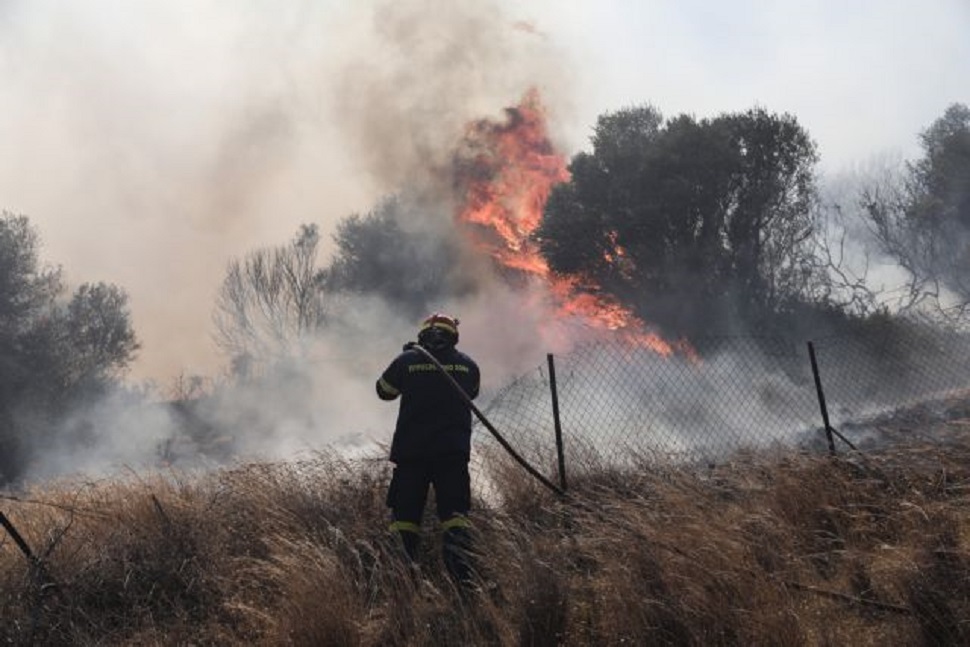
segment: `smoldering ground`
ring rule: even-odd
[[[567,472],[574,476],[606,466],[640,468],[648,464],[717,465],[734,459],[740,452],[795,448],[825,450],[827,439],[807,344],[797,339],[745,336],[696,338],[696,354],[661,355],[653,350],[609,339],[580,345],[554,358],[559,419]],[[836,335],[813,341],[830,424],[841,434],[835,440],[839,451],[847,449],[843,439],[866,450],[899,440],[886,433],[886,418],[912,406],[939,414],[948,397],[965,397],[970,375],[967,337],[957,332],[928,329],[900,337],[888,326],[882,330],[875,326],[865,335]],[[550,371],[543,362],[502,389],[483,407],[490,419],[516,448],[532,462],[554,472],[557,464]],[[476,436],[480,452],[497,451],[497,446],[484,432]],[[908,429],[904,433],[919,434],[920,429]]]

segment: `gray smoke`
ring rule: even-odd
[[[562,56],[549,41],[491,2],[367,2],[341,8],[312,3],[158,2],[97,2],[66,6],[55,1],[13,1],[0,4],[0,136],[10,154],[0,155],[0,197],[5,207],[28,215],[44,239],[46,260],[63,264],[71,281],[108,281],[127,289],[142,350],[129,381],[150,380],[146,407],[130,388],[80,407],[41,450],[32,475],[46,477],[78,470],[94,474],[158,463],[158,457],[184,462],[227,451],[237,455],[279,457],[337,442],[350,447],[378,447],[388,439],[396,409],[373,398],[373,381],[405,341],[415,338],[417,320],[373,295],[345,294],[335,299],[336,325],[292,352],[268,381],[235,387],[212,339],[211,312],[228,262],[260,247],[285,244],[303,222],[319,225],[325,241],[341,218],[373,208],[384,196],[406,192],[430,207],[410,213],[412,229],[449,235],[454,208],[448,165],[467,122],[495,116],[537,84],[549,104],[567,108]],[[546,318],[541,289],[530,301],[482,272],[473,290],[448,295],[434,306],[462,318],[462,347],[482,358],[486,381],[495,384],[531,364],[545,349],[539,326]],[[211,396],[187,411],[165,405],[175,379],[198,376]],[[325,245],[319,262],[325,267],[333,250]]]
[[[217,373],[221,360],[211,342],[211,307],[227,262],[258,246],[283,244],[302,223],[318,223],[326,238],[339,218],[371,208],[382,196],[404,190],[428,190],[467,120],[497,114],[536,82],[556,105],[563,97],[549,42],[521,29],[492,2],[364,2],[341,8],[319,3],[153,2],[96,2],[73,5],[41,0],[4,2],[0,20],[0,133],[6,153],[0,156],[0,197],[6,209],[25,214],[38,226],[50,259],[84,275],[77,280],[107,280],[128,289],[143,350],[132,377],[168,381],[182,373]]]

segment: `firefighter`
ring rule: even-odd
[[[422,517],[430,485],[434,487],[437,517],[442,528],[443,559],[449,575],[462,585],[468,585],[473,577],[469,535],[470,483],[468,465],[470,456],[471,410],[437,366],[409,342],[378,379],[376,386],[378,396],[383,400],[401,399],[390,455],[394,467],[386,501],[392,515],[391,530],[400,537],[407,556],[413,565],[418,553]],[[474,399],[479,393],[480,373],[477,364],[466,354],[455,348],[459,338],[458,319],[435,312],[422,322],[417,343],[432,354],[469,397]]]

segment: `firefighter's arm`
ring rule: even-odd
[[[399,355],[382,374],[376,383],[376,391],[379,398],[388,401],[393,400],[399,396],[402,382],[401,377],[403,372],[400,365],[401,361]]]
[[[393,400],[400,395],[400,390],[395,387],[382,376],[382,377],[377,380],[376,385],[376,391],[379,398],[388,401]]]

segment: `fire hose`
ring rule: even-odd
[[[512,447],[478,408],[457,381],[447,371],[432,353],[417,343],[411,343],[410,347],[422,353],[440,372],[473,413],[511,457],[532,476],[549,489],[561,496],[565,495],[564,491],[544,476],[515,451]]]
[[[19,532],[2,511],[0,511],[0,524],[6,531],[20,550],[31,564],[38,565],[39,561],[33,553],[27,543]]]

